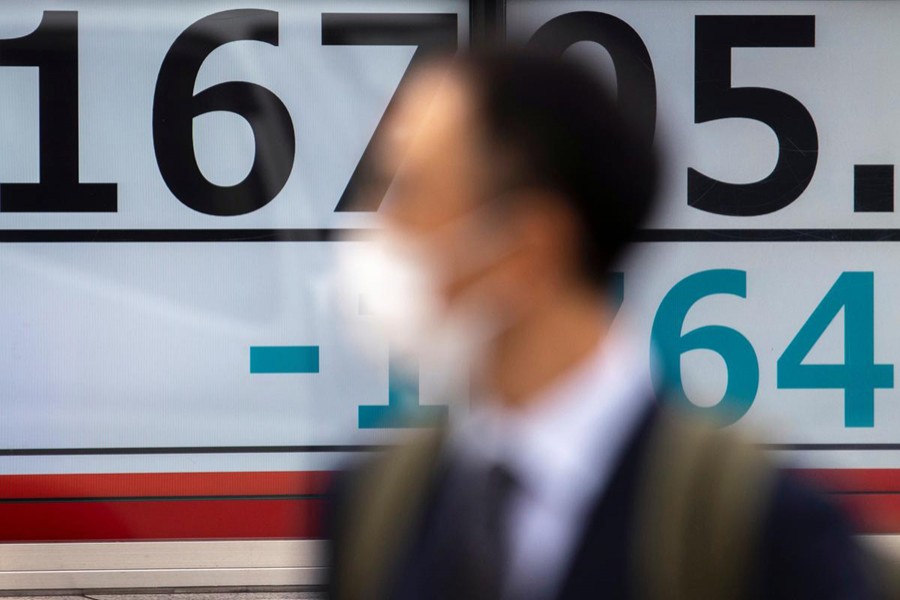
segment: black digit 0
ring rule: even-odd
[[[39,74],[39,183],[0,183],[0,212],[117,212],[117,186],[113,183],[79,183],[78,66],[78,32],[77,11],[45,11],[37,29],[23,37],[0,40],[0,66],[14,66],[37,67]]]
[[[251,40],[278,46],[278,13],[270,10],[243,9],[220,12],[200,19],[179,35],[164,58],[157,80],[153,103],[153,137],[157,162],[164,181],[175,196],[185,205],[202,213],[219,216],[232,216],[250,213],[268,204],[283,188],[292,170],[295,153],[295,132],[289,113],[279,98],[268,89],[250,82],[236,81],[221,83],[194,94],[194,84],[202,63],[216,48],[233,41]],[[220,186],[208,181],[202,174],[196,160],[193,139],[193,118],[214,111],[234,112],[246,119],[254,132],[255,154],[252,168],[244,180],[234,186]]]
[[[702,123],[725,118],[746,118],[759,121],[769,126],[777,136],[779,148],[778,159],[774,169],[766,178],[754,183],[738,184],[717,181],[692,168],[688,169],[688,204],[703,211],[727,216],[752,216],[772,213],[787,206],[799,197],[811,181],[817,164],[818,142],[816,127],[811,115],[797,99],[779,90],[754,87],[735,88],[731,86],[731,49],[737,47],[815,47],[815,16],[749,16],[697,16],[695,23],[695,123]]]
[[[417,46],[412,59],[385,111],[385,116],[391,112],[397,97],[408,83],[410,70],[423,59],[437,52],[457,49],[457,14],[410,14],[322,13],[322,45],[353,45],[376,46],[412,45]],[[383,115],[335,208],[336,212],[374,211],[379,207],[391,180],[368,181],[366,175],[372,160],[373,152],[384,133],[385,120]],[[361,188],[368,183],[366,195],[360,194]]]
[[[530,46],[561,54],[574,44],[583,41],[590,41],[598,44],[607,50],[615,66],[617,85],[618,105],[624,111],[632,114],[636,128],[640,128],[636,133],[648,146],[652,144],[655,132],[657,103],[655,74],[649,53],[641,38],[632,27],[620,19],[608,14],[589,11],[578,11],[564,14],[552,19],[540,27],[529,42]]]

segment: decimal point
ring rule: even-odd
[[[894,165],[854,165],[854,212],[894,212]]]

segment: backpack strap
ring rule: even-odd
[[[876,594],[875,597],[893,600],[900,599],[900,561],[896,548],[890,548],[877,544],[870,539],[862,548],[868,569],[867,575]]]
[[[751,571],[757,548],[758,526],[771,493],[775,473],[760,449],[710,425],[681,418],[666,409],[661,409],[647,448],[638,489],[633,557],[635,586],[639,598],[677,600],[706,600],[744,597],[753,580]]]
[[[354,513],[342,516],[345,520],[340,541],[344,546],[340,565],[334,565],[342,584],[339,600],[375,600],[385,597],[385,588],[390,570],[407,541],[419,514],[439,456],[444,436],[443,430],[427,430],[410,442],[391,448],[360,472],[348,491],[351,496],[345,505],[353,507]]]

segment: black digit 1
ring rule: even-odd
[[[24,37],[0,40],[0,66],[38,67],[39,76],[39,181],[35,183],[0,183],[0,212],[117,212],[117,186],[113,183],[79,183],[78,69],[78,34],[77,11],[45,11],[36,30]]]
[[[731,87],[731,49],[737,47],[759,48],[815,47],[815,16],[749,16],[697,16],[695,23],[695,123],[703,123],[724,118],[746,118],[759,121],[769,126],[778,138],[779,152],[775,168],[767,177],[754,183],[740,184],[722,182],[709,177],[692,168],[688,169],[688,204],[703,211],[727,216],[752,216],[772,213],[787,206],[799,197],[811,181],[817,164],[818,142],[816,127],[811,115],[797,99],[779,90],[754,87]]]
[[[632,27],[620,19],[608,14],[589,11],[578,11],[564,14],[552,19],[540,27],[529,42],[530,46],[561,54],[576,43],[584,41],[594,42],[606,49],[612,59],[616,73],[618,104],[621,109],[633,116],[635,125],[639,130],[635,132],[648,146],[652,144],[655,133],[657,102],[655,74],[649,53],[641,38]]]
[[[408,82],[410,70],[423,59],[437,52],[455,50],[457,46],[457,14],[414,14],[322,13],[322,45],[348,45],[381,46],[412,45],[417,47],[412,59],[385,111],[385,115],[390,113],[397,97]],[[374,150],[384,134],[385,120],[383,115],[335,208],[335,212],[375,211],[380,205],[390,183],[390,179],[371,181],[366,177]],[[362,186],[366,186],[366,195],[361,194]]]
[[[200,19],[179,35],[164,58],[157,80],[153,103],[153,138],[157,162],[164,181],[175,196],[188,207],[202,213],[218,216],[231,216],[247,214],[265,206],[281,191],[292,171],[295,153],[295,132],[288,110],[275,94],[260,85],[243,81],[221,83],[194,94],[195,81],[202,64],[215,49],[229,42],[249,40],[278,46],[278,13],[270,10],[243,9],[219,12]],[[214,111],[234,112],[245,118],[253,129],[255,144],[255,157],[250,171],[244,180],[232,186],[220,186],[208,181],[201,172],[194,153],[193,118]]]

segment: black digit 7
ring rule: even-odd
[[[268,204],[284,186],[292,170],[295,153],[295,133],[288,110],[275,94],[260,85],[243,81],[221,82],[194,95],[194,84],[202,63],[217,48],[232,41],[251,40],[278,46],[278,13],[270,10],[242,9],[219,12],[200,19],[179,35],[164,58],[158,77],[153,102],[153,140],[158,166],[165,182],[174,195],[185,205],[201,213],[218,216],[232,216],[250,213]],[[245,179],[234,186],[219,186],[205,179],[197,163],[193,143],[193,118],[214,111],[234,112],[247,120],[253,130],[255,143],[254,163]]]
[[[397,97],[408,83],[410,70],[423,59],[437,52],[455,50],[457,46],[457,14],[406,14],[322,13],[322,45],[413,45],[417,47],[408,67],[385,111],[385,115],[390,113]],[[375,149],[384,134],[385,120],[383,115],[335,208],[336,212],[374,211],[378,209],[391,180],[366,181]],[[365,196],[360,193],[365,184],[368,184]]]
[[[0,40],[0,66],[18,66],[37,67],[39,72],[39,183],[0,183],[0,212],[117,212],[117,186],[113,183],[79,183],[78,78],[78,34],[77,11],[45,11],[37,29],[24,37]]]
[[[774,169],[767,177],[754,183],[740,184],[722,182],[709,177],[692,168],[688,169],[688,204],[703,211],[727,216],[754,216],[772,213],[789,205],[801,195],[811,181],[817,164],[818,142],[816,127],[811,115],[797,99],[783,92],[772,89],[752,87],[731,88],[731,49],[737,47],[815,47],[815,16],[697,16],[695,23],[695,123],[703,123],[724,118],[747,118],[759,121],[769,126],[777,136],[779,147],[778,159]]]

